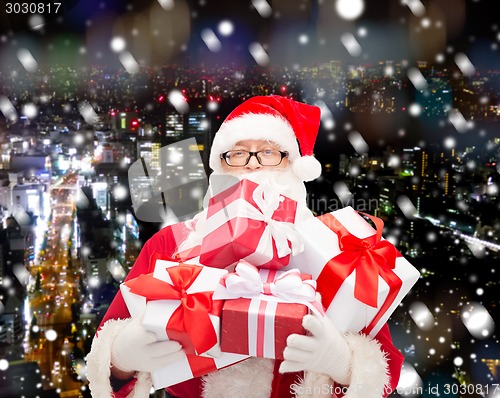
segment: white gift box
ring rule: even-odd
[[[343,282],[330,303],[323,302],[326,308],[326,314],[341,332],[355,332],[364,331],[371,337],[375,336],[387,321],[396,308],[419,278],[420,274],[405,258],[399,255],[395,261],[394,268],[389,272],[400,280],[401,285],[396,293],[382,277],[378,276],[377,306],[373,307],[358,300],[354,294],[356,282],[356,269],[351,273]],[[291,257],[290,264],[284,269],[299,268],[302,273],[311,274],[314,279],[326,277],[325,266],[329,263],[336,267],[334,258],[342,253],[337,234],[333,231],[318,218],[312,218],[296,225],[296,229],[302,236],[304,240],[304,252]],[[330,213],[330,214],[337,219],[348,232],[358,238],[363,239],[376,235],[376,230],[350,206]],[[319,287],[326,285],[318,283],[318,291],[324,296]],[[394,297],[386,303],[389,294]]]
[[[181,359],[170,364],[156,371],[151,373],[153,385],[155,390],[161,389],[197,377],[242,361],[250,356],[230,353],[222,353],[222,355],[216,358],[212,358],[186,355]]]
[[[173,299],[148,301],[146,297],[132,293],[125,281],[120,287],[125,302],[132,317],[136,317],[143,316],[143,324],[146,329],[155,333],[160,341],[165,340],[169,340],[166,329],[166,325],[174,312],[180,305],[182,301]],[[208,291],[214,291],[219,284],[220,278],[228,272],[225,270],[207,267],[203,267],[201,273],[186,291],[187,294]],[[157,260],[153,273],[153,277],[168,283],[173,284],[167,269],[178,265],[180,263],[164,260]],[[221,317],[209,314],[210,319],[217,337],[217,344],[204,353],[197,353],[198,355],[215,356],[221,355],[219,340],[220,318]],[[193,259],[183,264],[202,266]]]

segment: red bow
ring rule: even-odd
[[[200,354],[206,352],[217,343],[217,336],[210,318],[209,314],[219,315],[222,307],[222,300],[212,300],[213,291],[190,293],[186,292],[201,272],[204,267],[195,265],[179,263],[179,265],[166,268],[173,284],[171,284],[156,278],[151,273],[142,275],[125,283],[132,293],[146,297],[147,301],[154,300],[180,300],[181,304],[172,314],[166,326],[167,334],[170,339],[180,342],[187,354]],[[160,257],[154,253],[152,260],[156,261]]]
[[[379,276],[387,282],[390,288],[389,294],[374,320],[369,327],[373,327],[395,298],[402,285],[402,281],[393,271],[396,259],[400,254],[390,242],[382,239],[383,221],[376,217],[361,213],[368,217],[374,222],[376,229],[376,234],[366,238],[361,239],[353,235],[331,214],[326,214],[318,217],[323,223],[336,233],[339,239],[339,247],[342,252],[330,260],[326,265],[317,280],[317,290],[322,294],[323,306],[328,307],[342,284],[351,273],[356,269],[354,294],[355,298],[369,306],[377,308]]]

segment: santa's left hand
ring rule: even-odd
[[[322,318],[315,315],[305,315],[302,323],[305,329],[311,333],[307,336],[295,334],[290,335],[287,339],[287,346],[284,351],[284,360],[279,368],[280,373],[304,371],[309,371],[326,374],[338,383],[345,385],[349,385],[351,370],[350,372],[351,359],[352,355],[351,350],[344,338],[329,319],[325,317]]]

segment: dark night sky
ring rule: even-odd
[[[48,29],[53,32],[62,31],[82,33],[86,29],[85,24],[86,20],[94,18],[105,12],[111,12],[118,15],[127,12],[139,12],[146,9],[158,0],[57,0],[62,4],[59,15],[64,15],[64,21],[52,21],[48,23]],[[430,1],[422,0],[423,4],[428,8],[434,5],[439,6],[445,14],[452,15],[463,10],[465,19],[463,31],[465,35],[489,36],[492,32],[492,26],[499,23],[495,9],[495,0],[434,0]],[[185,0],[191,10],[198,15],[192,19],[201,26],[208,25],[227,18],[246,23],[252,21],[253,26],[263,26],[273,18],[261,18],[251,4],[251,0],[241,0],[230,2],[223,0]],[[358,21],[373,22],[383,24],[411,14],[408,8],[399,0],[365,0],[365,9]],[[267,0],[274,11],[279,10],[283,16],[300,15],[294,11],[301,9],[306,13],[311,10],[313,14],[321,7],[334,8],[335,0],[297,0],[288,2],[284,0]],[[30,14],[8,14],[4,10],[2,17],[1,33],[25,31],[28,25],[27,20]],[[3,0],[4,5],[10,1]]]
[[[272,63],[279,64],[309,63],[333,59],[351,60],[339,39],[342,33],[349,32],[355,35],[363,48],[363,56],[352,60],[372,62],[385,59],[406,59],[413,60],[434,57],[437,52],[470,51],[472,61],[494,67],[500,58],[496,50],[490,54],[492,45],[499,45],[499,28],[494,7],[495,0],[422,0],[426,13],[423,18],[430,16],[432,27],[425,30],[418,25],[422,19],[415,17],[401,0],[365,0],[365,11],[355,22],[342,20],[334,11],[335,0],[268,0],[274,14],[267,18],[260,16],[249,0],[229,1],[221,0],[169,0],[178,6],[184,4],[186,10],[181,18],[174,17],[179,29],[184,24],[190,35],[181,40],[187,47],[183,54],[188,54],[198,62],[252,62],[247,49],[250,43],[256,41],[268,47]],[[61,8],[63,16],[58,18],[46,16],[44,28],[36,31],[29,30],[28,15],[0,14],[0,48],[12,49],[28,40],[43,51],[46,46],[56,42],[61,35],[70,35],[80,39],[90,53],[95,46],[88,45],[88,36],[94,34],[103,20],[107,29],[98,32],[101,42],[100,52],[109,51],[109,42],[116,27],[115,20],[125,20],[127,15],[139,15],[143,18],[150,18],[149,9],[154,5],[158,8],[158,0],[65,0]],[[219,22],[229,19],[236,27],[232,36],[221,38],[223,50],[215,54],[210,52],[200,38],[201,29],[209,28],[216,32]],[[441,22],[443,27],[439,30],[447,33],[439,40],[440,35],[434,32],[435,24]],[[298,44],[298,36],[306,34],[309,40],[307,44]],[[359,35],[359,28],[367,29],[366,38]],[[163,62],[163,59],[149,59],[150,63]],[[169,29],[171,24],[166,18],[164,29]]]

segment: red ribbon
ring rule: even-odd
[[[174,257],[176,262],[186,261],[193,258],[200,256],[201,252],[201,247],[202,246],[198,245],[194,247],[180,252],[176,253]]]
[[[337,234],[339,241],[339,247],[342,252],[330,260],[323,269],[317,280],[317,290],[321,293],[323,304],[327,309],[345,279],[356,269],[354,294],[355,298],[369,306],[377,308],[379,275],[389,286],[389,293],[374,319],[364,330],[368,332],[376,325],[396,297],[402,285],[402,281],[394,272],[396,257],[401,256],[395,247],[389,242],[385,240],[381,240],[383,228],[383,221],[378,218],[362,213],[374,222],[376,229],[376,234],[363,239],[358,238],[350,233],[332,214],[329,213],[318,217],[327,227]]]
[[[138,277],[125,283],[132,293],[146,297],[147,301],[154,300],[180,300],[181,304],[172,314],[166,326],[167,336],[172,340],[178,341],[188,354],[200,354],[206,352],[217,343],[217,336],[208,314],[220,315],[223,300],[212,300],[213,291],[190,293],[186,292],[202,271],[203,267],[195,265],[179,263],[179,265],[165,268],[172,281],[172,285],[154,277],[152,273],[142,274]],[[162,258],[154,252],[150,260],[155,261]]]
[[[197,356],[188,354],[186,357],[193,376],[194,378],[202,376],[213,371],[217,370],[218,368],[213,358]]]
[[[165,255],[158,252],[154,250],[150,257],[148,269],[148,273],[153,273],[155,269],[156,261],[159,260],[170,261],[172,262],[183,263],[183,262],[199,256],[200,246],[196,246],[181,252],[175,253],[170,256]]]

